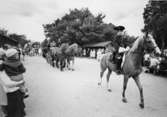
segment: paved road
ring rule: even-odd
[[[27,117],[167,117],[167,78],[160,77],[149,74],[141,74],[141,79],[144,89],[145,105],[145,109],[140,109],[138,105],[139,101],[139,93],[137,87],[132,79],[129,80],[126,96],[127,94],[128,102],[127,104],[121,102],[122,84],[123,80],[122,76],[117,76],[114,72],[111,76],[111,82],[112,92],[107,92],[106,87],[105,77],[101,87],[98,86],[97,83],[99,76],[99,64],[96,60],[81,58],[76,59],[75,67],[76,71],[66,71],[62,72],[55,68],[52,68],[43,58],[39,57],[28,57],[24,63],[27,69],[25,76],[29,90],[30,94],[29,98],[25,100],[26,106]]]

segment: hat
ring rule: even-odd
[[[116,26],[115,25],[114,30],[121,31],[122,31],[126,28],[123,26]]]
[[[8,49],[6,52],[6,56],[9,57],[10,57],[16,54],[17,53],[19,52],[17,50],[12,48],[13,49]]]

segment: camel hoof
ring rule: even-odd
[[[144,108],[144,104],[142,103],[139,104],[139,105],[142,110]]]
[[[110,89],[108,89],[108,92],[112,92],[112,90]]]
[[[125,103],[127,103],[127,99],[125,98],[124,98],[121,100]]]

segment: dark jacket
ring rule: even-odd
[[[6,60],[1,64],[0,65],[0,71],[5,71],[8,76],[14,76],[24,73],[26,71],[24,66],[23,65],[20,61],[13,58],[11,58]]]

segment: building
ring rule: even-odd
[[[89,44],[83,45],[82,49],[85,50],[85,54],[86,52],[85,56],[89,57],[91,52],[91,51],[95,51],[95,59],[97,57],[97,53],[99,49],[103,49],[105,51],[106,50],[110,50],[112,47],[112,42],[110,41],[106,41],[104,42],[100,42],[92,44]]]
[[[111,41],[104,41],[106,42],[102,42],[91,44],[83,45],[83,48],[96,49],[105,49],[109,47],[110,45],[111,47]]]

